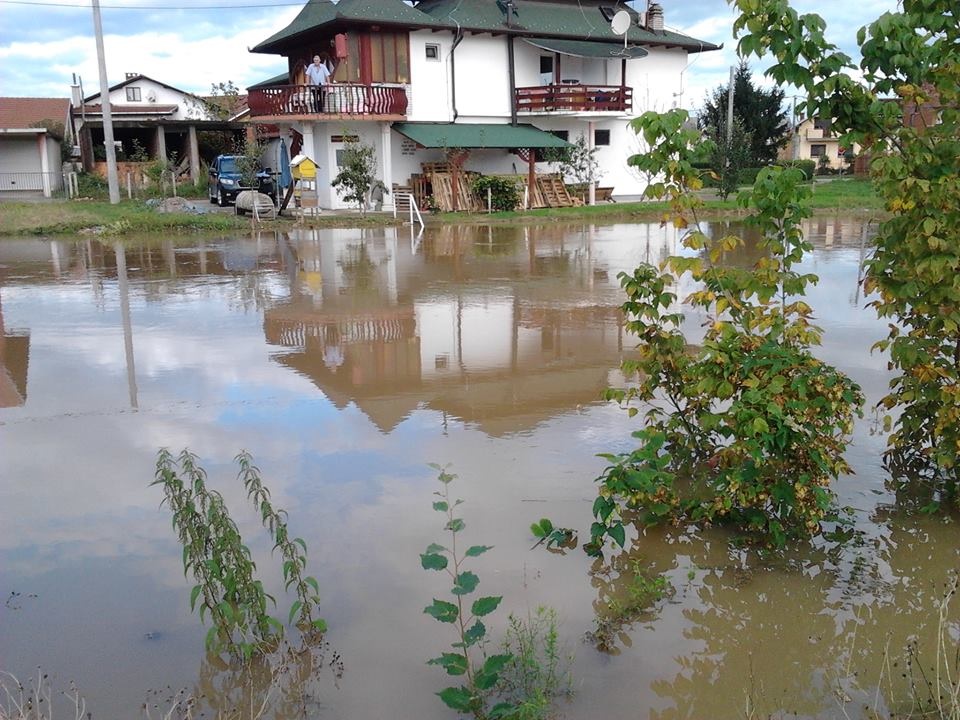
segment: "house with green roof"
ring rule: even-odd
[[[543,151],[582,139],[596,150],[603,185],[612,186],[615,199],[640,195],[645,184],[627,165],[627,157],[638,149],[628,121],[648,110],[666,110],[676,105],[690,56],[719,47],[666,28],[663,7],[652,2],[642,14],[621,0],[421,0],[413,4],[395,0],[309,0],[292,22],[255,46],[251,51],[285,56],[289,73],[248,88],[250,115],[256,122],[276,125],[293,137],[292,147],[317,162],[321,206],[334,208],[346,205],[328,184],[336,176],[343,143],[354,136],[376,147],[379,177],[386,185],[403,184],[427,162],[440,162],[451,156],[467,158],[465,168],[486,173],[549,171]],[[332,72],[329,84],[311,86],[306,69],[317,54]]]

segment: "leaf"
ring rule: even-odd
[[[288,624],[292,624],[294,617],[303,605],[302,601],[298,599],[292,605],[289,613],[288,620]]]
[[[194,586],[191,592],[190,601],[191,612],[195,611],[196,600],[202,591],[202,586],[198,584],[199,585]]]
[[[458,518],[454,518],[445,525],[445,529],[449,530],[455,533],[461,531],[465,528],[465,524],[462,520]]]
[[[422,568],[426,570],[444,570],[448,565],[448,558],[444,555],[433,553],[420,554]]]
[[[486,635],[486,627],[481,621],[477,620],[473,625],[464,632],[463,638],[464,642],[463,645],[467,647],[474,645]]]
[[[490,550],[493,546],[478,545],[476,546],[472,546],[466,550],[465,555],[467,557],[475,557],[480,555]]]
[[[445,501],[439,501],[433,503],[433,509],[440,512],[446,512],[449,508],[449,504]]]
[[[466,688],[462,686],[458,688],[449,687],[438,693],[437,694],[446,705],[452,709],[463,712],[467,712],[470,710],[474,700],[473,694]]]
[[[319,585],[317,580],[311,576],[303,578],[303,582],[310,586],[316,594],[319,594]]]
[[[319,632],[326,632],[328,628],[327,622],[323,618],[319,618],[312,621],[311,625],[313,629]]]
[[[435,599],[434,598],[433,604],[424,608],[424,612],[441,622],[448,623],[452,623],[456,621],[459,615],[458,607],[455,604]]]
[[[443,653],[441,656],[427,661],[427,665],[439,665],[444,668],[449,675],[456,676],[465,674],[467,670],[468,664],[467,658],[462,654],[454,653]]]
[[[205,638],[205,649],[209,651],[215,650],[217,646],[217,626],[212,626],[208,631]]]
[[[510,654],[496,654],[488,657],[483,665],[482,672],[487,673],[499,673],[510,661],[514,659],[514,655]]]
[[[485,616],[496,610],[502,600],[502,596],[488,596],[477,599],[471,606],[471,611],[474,616],[481,617]]]
[[[491,720],[503,720],[512,716],[516,713],[519,708],[519,706],[512,703],[503,702],[495,705],[491,708],[487,716]]]
[[[455,595],[464,595],[473,592],[479,584],[479,579],[477,575],[470,571],[466,571],[457,575],[454,580],[454,586],[451,592]]]
[[[447,552],[447,548],[441,545],[435,543],[431,543],[425,550],[426,553],[434,553]]]
[[[625,546],[625,530],[622,524],[618,523],[618,524],[610,527],[607,531],[608,534],[621,548]]]

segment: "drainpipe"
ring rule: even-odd
[[[508,35],[508,63],[509,85],[511,112],[511,124],[515,127],[518,123],[516,100],[515,60],[514,35]]]
[[[451,99],[453,119],[454,123],[457,119],[459,114],[457,109],[456,90],[455,51],[458,46],[462,41],[464,37],[461,29],[458,24],[457,30],[451,50],[450,55],[451,89]]]

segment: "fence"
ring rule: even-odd
[[[6,197],[34,197],[63,198],[72,197],[76,186],[76,173],[52,172],[45,173],[39,172],[0,173],[0,194]]]

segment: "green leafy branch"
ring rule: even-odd
[[[502,601],[502,596],[485,596],[477,598],[467,607],[466,597],[476,590],[480,581],[477,575],[463,567],[466,559],[478,557],[493,548],[485,545],[474,545],[458,553],[458,536],[465,528],[465,521],[455,515],[455,509],[464,501],[450,499],[449,486],[456,476],[437,466],[431,466],[438,470],[441,489],[433,494],[439,499],[433,502],[433,509],[447,517],[443,528],[451,535],[449,548],[432,542],[420,556],[422,569],[447,573],[452,583],[453,602],[435,599],[423,611],[439,622],[454,625],[459,639],[451,645],[453,652],[445,652],[427,662],[431,665],[441,666],[450,676],[462,678],[462,684],[445,688],[437,694],[447,706],[459,712],[471,714],[479,720],[496,720],[510,717],[517,711],[517,705],[509,702],[493,702],[501,670],[514,659],[511,653],[486,655],[487,629],[482,619],[496,610]]]

